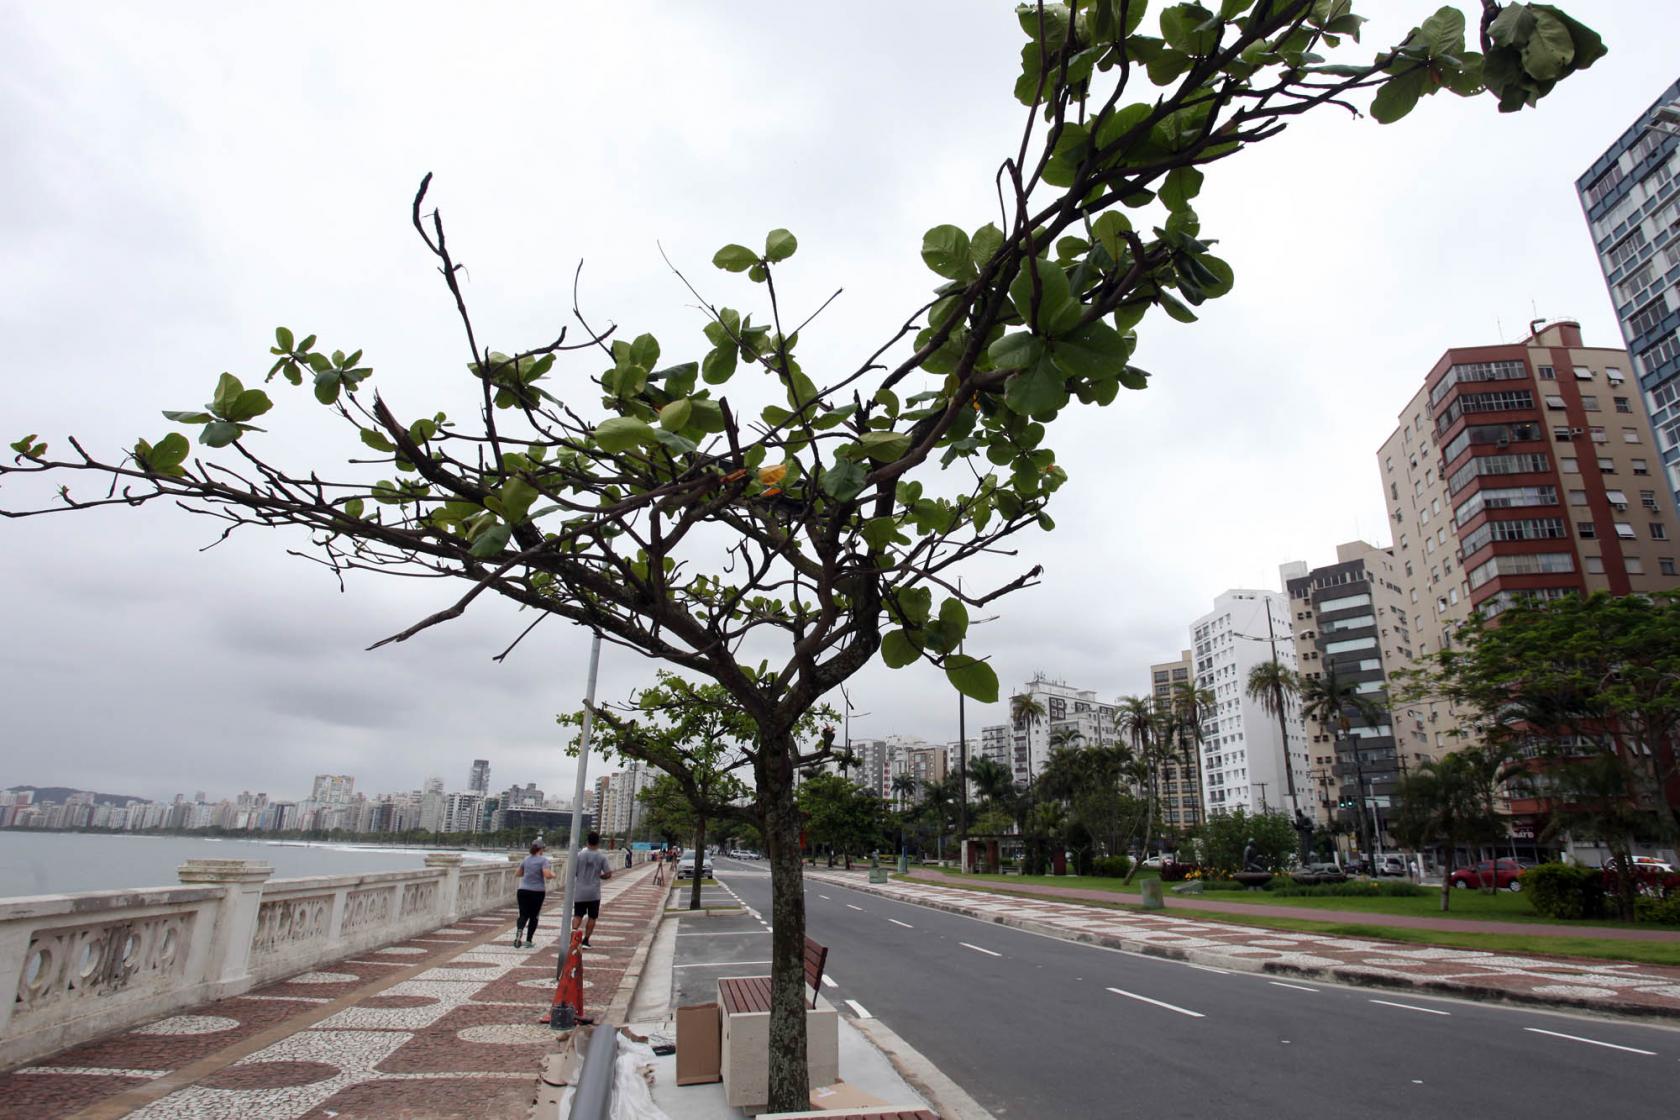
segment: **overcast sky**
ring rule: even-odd
[[[465,344],[407,212],[418,179],[431,170],[482,334],[497,349],[536,346],[567,320],[578,260],[586,311],[697,356],[699,318],[657,246],[717,300],[749,308],[755,292],[708,267],[714,249],[786,225],[801,241],[783,286],[790,306],[812,308],[837,286],[846,293],[802,338],[808,370],[851,368],[918,305],[934,280],[917,257],[922,231],[945,221],[973,229],[996,214],[990,180],[1023,120],[1010,94],[1022,38],[1007,5],[954,0],[896,4],[158,5],[8,3],[0,57],[0,378],[0,436],[39,432],[61,450],[68,432],[107,452],[168,431],[157,409],[199,407],[224,369],[258,380],[276,323],[368,355],[378,389],[402,411],[468,410]],[[1331,111],[1210,171],[1198,210],[1238,281],[1193,327],[1147,318],[1136,358],[1155,380],[1108,409],[1065,412],[1050,440],[1072,479],[1055,499],[1056,532],[1025,537],[1023,562],[1045,565],[1043,585],[1008,598],[969,649],[992,656],[1006,692],[1038,670],[1111,697],[1145,690],[1148,666],[1185,646],[1187,625],[1225,587],[1276,587],[1279,562],[1329,563],[1340,540],[1389,541],[1374,452],[1445,347],[1519,340],[1532,317],[1578,318],[1590,345],[1621,345],[1572,181],[1677,75],[1673,0],[1568,0],[1567,9],[1602,32],[1612,53],[1532,111],[1500,117],[1491,99],[1433,98],[1387,129]],[[250,532],[210,551],[210,523],[160,506],[6,523],[0,554],[0,676],[6,697],[0,784],[63,784],[162,798],[179,791],[305,797],[314,772],[347,772],[368,792],[415,788],[432,773],[461,789],[471,758],[490,758],[496,788],[515,781],[569,793],[574,771],[552,717],[582,697],[587,636],[554,622],[503,665],[490,661],[526,621],[495,602],[401,647],[362,649],[436,608],[457,589],[361,577],[343,595],[322,569],[284,553],[299,540]],[[854,736],[956,737],[956,698],[936,669],[868,669],[853,680]],[[329,446],[323,409],[280,384],[268,450],[296,467]],[[1366,0],[1368,49],[1392,42],[1436,4]],[[600,695],[615,699],[652,680],[653,663],[608,647]],[[970,733],[1003,712],[970,705]]]

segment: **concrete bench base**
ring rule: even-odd
[[[769,1012],[725,1012],[720,1009],[722,1021],[721,1068],[727,1104],[740,1108],[763,1108],[768,1101]],[[807,1065],[811,1086],[829,1085],[838,1080],[838,1012],[819,995],[816,1007],[806,1010],[807,1048]]]

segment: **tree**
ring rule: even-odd
[[[1244,867],[1243,852],[1250,838],[1254,841],[1259,860],[1266,866],[1275,870],[1287,866],[1295,848],[1295,837],[1292,823],[1287,816],[1279,813],[1250,814],[1244,807],[1239,806],[1230,812],[1210,815],[1197,830],[1196,841],[1201,865],[1224,879]]]
[[[1137,324],[1152,307],[1183,323],[1234,283],[1192,207],[1208,167],[1275,136],[1295,117],[1373,90],[1370,114],[1385,124],[1407,115],[1424,94],[1491,92],[1506,112],[1530,105],[1605,52],[1595,33],[1547,5],[1482,3],[1479,53],[1466,48],[1464,15],[1444,7],[1391,49],[1344,64],[1362,24],[1348,0],[1232,0],[1217,10],[1171,4],[1147,30],[1143,2],[1082,0],[1023,7],[1018,18],[1028,38],[1014,90],[1028,111],[1020,143],[997,174],[1001,224],[933,227],[920,248],[939,283],[926,301],[850,368],[819,384],[800,364],[799,341],[814,319],[785,316],[776,282],[799,246],[791,231],[772,229],[760,249],[728,243],[712,262],[764,292],[757,312],[745,314],[693,289],[705,317],[705,346],[672,361],[654,336],[593,327],[573,302],[583,336],[500,352],[483,343],[460,283],[461,267],[422,181],[410,219],[437,265],[462,328],[480,413],[469,425],[371,392],[361,350],[332,350],[279,328],[268,375],[302,386],[350,430],[349,466],[286,465],[286,445],[253,424],[273,407],[266,392],[224,373],[205,407],[166,413],[218,455],[199,459],[178,429],[102,457],[72,440],[73,455],[55,459],[34,433],[12,443],[17,457],[0,479],[56,485],[60,505],[7,507],[8,515],[173,502],[220,520],[225,531],[272,526],[306,531],[314,555],[338,575],[357,570],[465,581],[461,597],[385,640],[399,642],[461,615],[488,591],[722,686],[756,727],[752,808],[766,840],[773,885],[769,1107],[802,1108],[807,1100],[802,960],[804,923],[795,775],[829,757],[831,741],[802,745],[793,730],[810,708],[878,655],[891,667],[930,661],[966,696],[994,703],[997,675],[983,659],[959,652],[971,609],[1038,581],[1037,566],[980,591],[954,582],[962,567],[1031,528],[1052,529],[1049,500],[1067,479],[1045,437],[1069,403],[1106,405],[1149,378],[1131,362]],[[590,377],[583,392],[548,377],[562,358]],[[730,400],[721,388],[745,370],[759,381]],[[83,476],[107,489],[88,499],[70,489]],[[1120,208],[1161,207],[1137,227]],[[742,409],[768,392],[778,399],[751,416]]]
[[[1359,689],[1356,683],[1339,677],[1333,665],[1327,665],[1322,676],[1309,678],[1298,685],[1303,716],[1336,729],[1337,757],[1345,751],[1351,753],[1357,785],[1356,800],[1356,823],[1363,853],[1370,855],[1380,837],[1368,836],[1366,829],[1367,795],[1363,771],[1363,760],[1358,743],[1350,743],[1353,716],[1357,716],[1368,728],[1376,729],[1387,714],[1385,708]],[[1377,826],[1374,820],[1370,824],[1374,830]]]
[[[836,775],[817,773],[808,778],[799,786],[798,801],[813,845],[825,845],[829,849],[831,867],[835,851],[843,853],[848,870],[853,855],[876,849],[880,846],[883,806],[879,797]]]
[[[1200,748],[1204,737],[1203,724],[1204,715],[1213,709],[1218,699],[1212,690],[1186,683],[1173,686],[1172,703],[1178,714],[1180,730],[1180,742],[1184,780],[1191,782],[1195,790],[1195,802],[1199,809],[1201,805],[1200,778]],[[1187,822],[1191,828],[1200,821]]]
[[[1404,776],[1400,785],[1401,801],[1392,823],[1395,833],[1400,842],[1418,850],[1436,844],[1444,851],[1440,908],[1444,912],[1450,908],[1451,878],[1458,846],[1484,842],[1502,832],[1491,795],[1491,787],[1483,774],[1485,760],[1474,747],[1421,763],[1419,769]]]
[[[1246,682],[1246,694],[1278,721],[1287,795],[1291,812],[1297,815],[1296,825],[1300,824],[1301,819],[1292,758],[1289,748],[1288,700],[1302,695],[1303,683],[1300,675],[1278,661],[1274,643],[1272,660],[1255,665],[1251,670]],[[1302,826],[1299,841],[1300,856],[1305,859],[1308,845],[1307,830]]]
[[[1131,748],[1130,760],[1141,780],[1145,808],[1142,855],[1147,857],[1153,836],[1153,826],[1156,801],[1156,766],[1161,753],[1158,737],[1160,729],[1155,708],[1150,700],[1137,696],[1127,696],[1120,699],[1115,723],[1119,733],[1130,740]],[[1133,862],[1125,880],[1128,885],[1143,862],[1141,857]]]

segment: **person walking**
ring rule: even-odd
[[[572,928],[575,933],[586,918],[588,923],[583,927],[582,945],[588,946],[599,914],[602,881],[611,878],[613,873],[606,857],[599,849],[600,836],[598,832],[592,831],[587,834],[587,847],[578,853],[576,863],[571,872],[574,886]]]
[[[546,897],[546,883],[555,877],[550,859],[543,854],[545,843],[539,838],[530,845],[530,854],[521,862],[521,873],[517,895],[519,912],[514,947],[520,947],[522,935],[524,947],[532,947],[539,914]]]

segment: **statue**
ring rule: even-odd
[[[1254,838],[1250,837],[1245,846],[1242,856],[1243,870],[1250,872],[1264,872],[1268,870],[1260,862],[1258,851]]]

